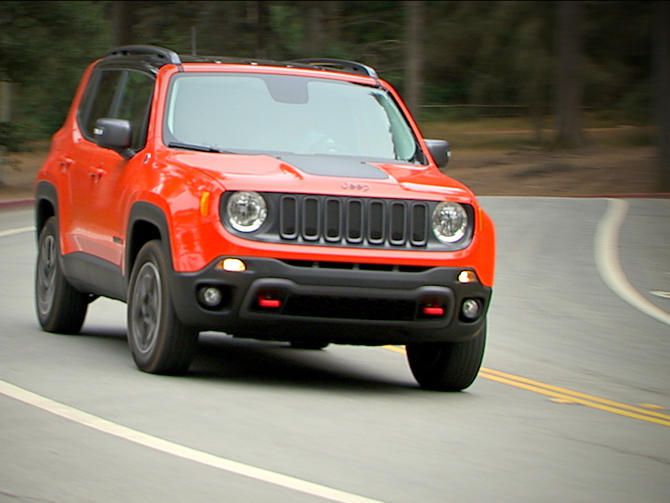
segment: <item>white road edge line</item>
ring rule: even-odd
[[[24,233],[31,232],[35,230],[35,226],[32,226],[28,227],[24,227],[6,230],[4,231],[0,231],[0,238]]]
[[[640,294],[629,282],[620,264],[618,249],[620,228],[625,218],[628,206],[626,201],[619,199],[607,199],[608,206],[605,214],[599,223],[594,238],[594,251],[596,266],[601,277],[609,287],[613,291],[621,298],[635,308],[662,323],[670,325],[670,314],[659,308]]]
[[[0,379],[0,393],[14,399],[87,427],[168,454],[225,471],[328,500],[345,503],[380,503],[378,501],[271,471],[234,461],[181,445],[120,425],[34,393]]]

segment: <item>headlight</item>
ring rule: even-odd
[[[466,212],[462,205],[452,202],[442,202],[436,206],[432,216],[432,228],[435,236],[441,243],[454,243],[462,239],[466,234],[468,223],[468,217]]]
[[[265,221],[267,216],[267,206],[263,197],[259,194],[255,192],[236,192],[229,199],[226,206],[226,211],[229,224],[236,230],[242,232],[252,232],[258,230]]]

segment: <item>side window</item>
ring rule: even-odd
[[[148,121],[150,105],[155,81],[148,75],[137,71],[127,70],[101,70],[93,79],[79,113],[80,124],[86,137],[92,140],[95,123],[98,119],[103,117],[124,119],[131,123],[133,136],[131,148],[138,150],[144,146]]]
[[[150,106],[154,85],[154,80],[146,74],[134,71],[127,71],[122,95],[120,99],[120,106],[115,116],[113,117],[127,120],[131,123],[133,135],[132,148],[135,150],[141,149],[144,145],[146,139],[146,135]]]
[[[85,100],[83,113],[81,116],[83,129],[86,136],[92,137],[96,120],[103,117],[111,117],[115,94],[121,81],[122,71],[108,70],[104,70],[97,75],[92,83],[91,90],[94,93]]]

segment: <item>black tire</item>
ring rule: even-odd
[[[80,292],[70,285],[63,273],[60,261],[60,248],[56,218],[51,216],[45,224],[40,233],[38,244],[38,253],[35,274],[35,304],[37,317],[42,328],[48,332],[71,334],[79,333],[86,317],[89,300],[87,295]]]
[[[411,344],[406,346],[407,357],[410,368],[416,380],[422,388],[431,390],[448,391],[460,391],[471,385],[479,372],[484,352],[486,337],[486,323],[484,323],[478,335],[472,339],[464,342],[444,343]]]
[[[160,241],[150,241],[142,247],[133,266],[128,295],[127,317],[128,329],[128,341],[133,358],[138,369],[149,373],[160,374],[181,374],[187,371],[197,348],[198,332],[182,324],[176,314],[168,287],[167,279],[170,268],[166,255],[162,248]]]
[[[295,349],[306,350],[321,350],[327,347],[329,344],[328,342],[318,341],[291,341],[290,344],[291,348]]]

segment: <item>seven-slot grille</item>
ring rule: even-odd
[[[319,242],[344,245],[426,247],[428,239],[430,211],[429,203],[424,201],[409,201],[393,199],[353,198],[292,194],[280,196],[279,207],[279,235],[281,240],[290,241]]]

